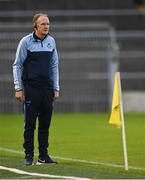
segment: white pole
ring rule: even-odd
[[[118,72],[119,82],[119,89],[120,93],[119,91],[120,97],[120,107],[121,113],[122,127],[122,138],[123,144],[124,156],[125,170],[128,170],[128,158],[127,151],[126,138],[125,125],[124,120],[123,105],[122,98],[122,94],[121,83],[120,72]]]

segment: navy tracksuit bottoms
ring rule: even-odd
[[[38,146],[39,152],[39,156],[42,157],[47,155],[48,142],[49,130],[53,108],[53,99],[54,93],[53,95],[53,90],[45,87],[41,87],[37,88],[29,85],[26,85],[24,88],[25,97],[24,108],[24,142],[23,146],[25,150],[25,154],[31,154],[33,157],[34,153],[34,131],[36,127],[36,120],[38,117],[38,142],[39,148]]]

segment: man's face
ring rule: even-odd
[[[49,30],[50,23],[48,17],[44,16],[40,16],[37,20],[36,25],[36,34],[39,36],[37,37],[41,37],[44,36],[48,34]]]

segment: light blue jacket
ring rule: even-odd
[[[39,85],[40,83],[41,85],[45,82],[46,84],[48,81],[48,86],[50,85],[52,89],[59,91],[59,81],[58,56],[55,41],[53,37],[48,34],[43,40],[39,39],[35,34],[36,33],[32,33],[22,38],[18,45],[16,53],[16,57],[13,66],[13,74],[14,80],[15,90],[19,90],[23,89],[25,83],[35,83]]]

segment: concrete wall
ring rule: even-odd
[[[129,92],[124,92],[123,95],[123,100],[124,112],[145,112],[145,91],[127,91]]]

